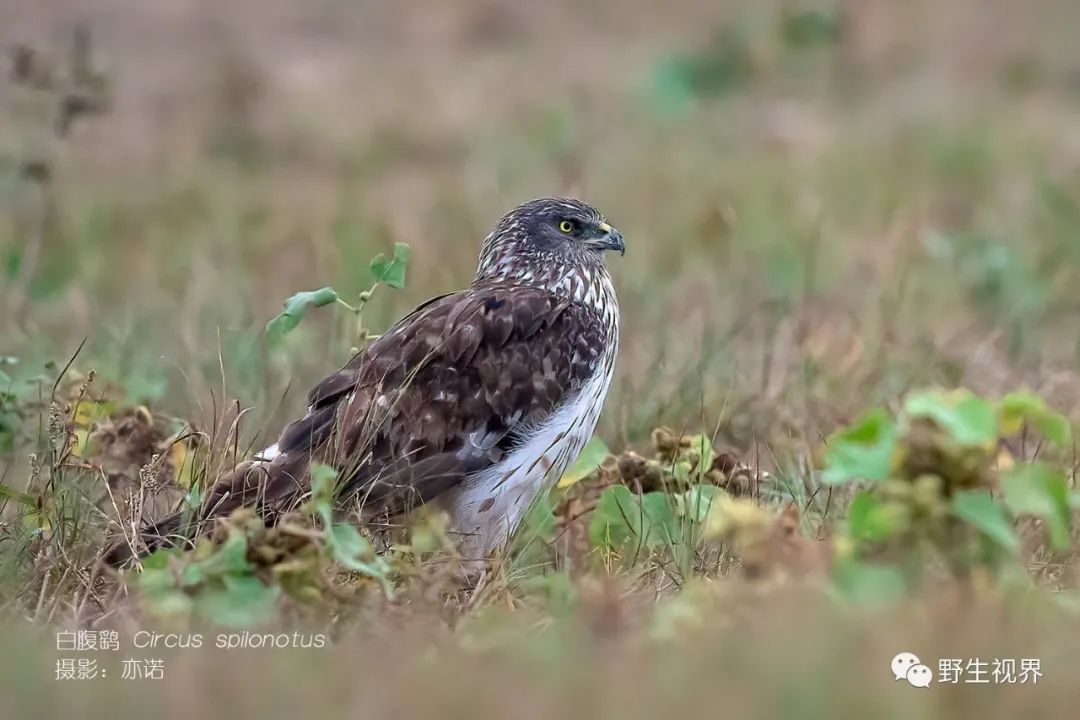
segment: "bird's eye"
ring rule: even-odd
[[[574,224],[568,220],[564,220],[559,223],[559,227],[560,231],[564,233],[569,234],[574,230]]]

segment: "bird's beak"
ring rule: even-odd
[[[601,250],[612,250],[619,251],[621,255],[625,255],[625,245],[621,233],[606,222],[600,222],[597,227],[602,234],[590,241],[590,245],[596,249]]]

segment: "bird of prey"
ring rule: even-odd
[[[475,277],[466,289],[431,299],[418,307],[311,390],[306,414],[286,427],[274,445],[220,477],[209,489],[197,520],[223,517],[239,507],[252,506],[268,523],[299,506],[311,490],[310,467],[319,462],[338,470],[338,499],[355,504],[362,519],[397,516],[423,503],[446,511],[450,530],[461,539],[463,557],[476,562],[506,544],[536,496],[550,488],[577,456],[594,431],[613,374],[619,342],[617,298],[605,261],[606,251],[626,252],[622,237],[597,210],[576,199],[546,198],[526,202],[505,215],[484,240]],[[182,539],[179,514],[144,527],[134,540],[116,544],[106,557],[113,564]]]

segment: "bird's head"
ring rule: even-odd
[[[556,279],[557,274],[574,272],[584,268],[603,267],[605,251],[613,250],[626,253],[622,235],[607,222],[597,210],[580,200],[568,198],[543,198],[525,202],[504,216],[486,238],[481,254],[477,277],[517,279],[522,280]]]

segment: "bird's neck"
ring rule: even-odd
[[[606,266],[602,260],[596,260],[571,264],[556,258],[539,262],[521,262],[519,258],[510,257],[503,260],[496,260],[481,267],[473,283],[496,282],[542,289],[558,297],[590,307],[602,318],[611,331],[617,332],[618,316],[618,306],[613,284]]]

